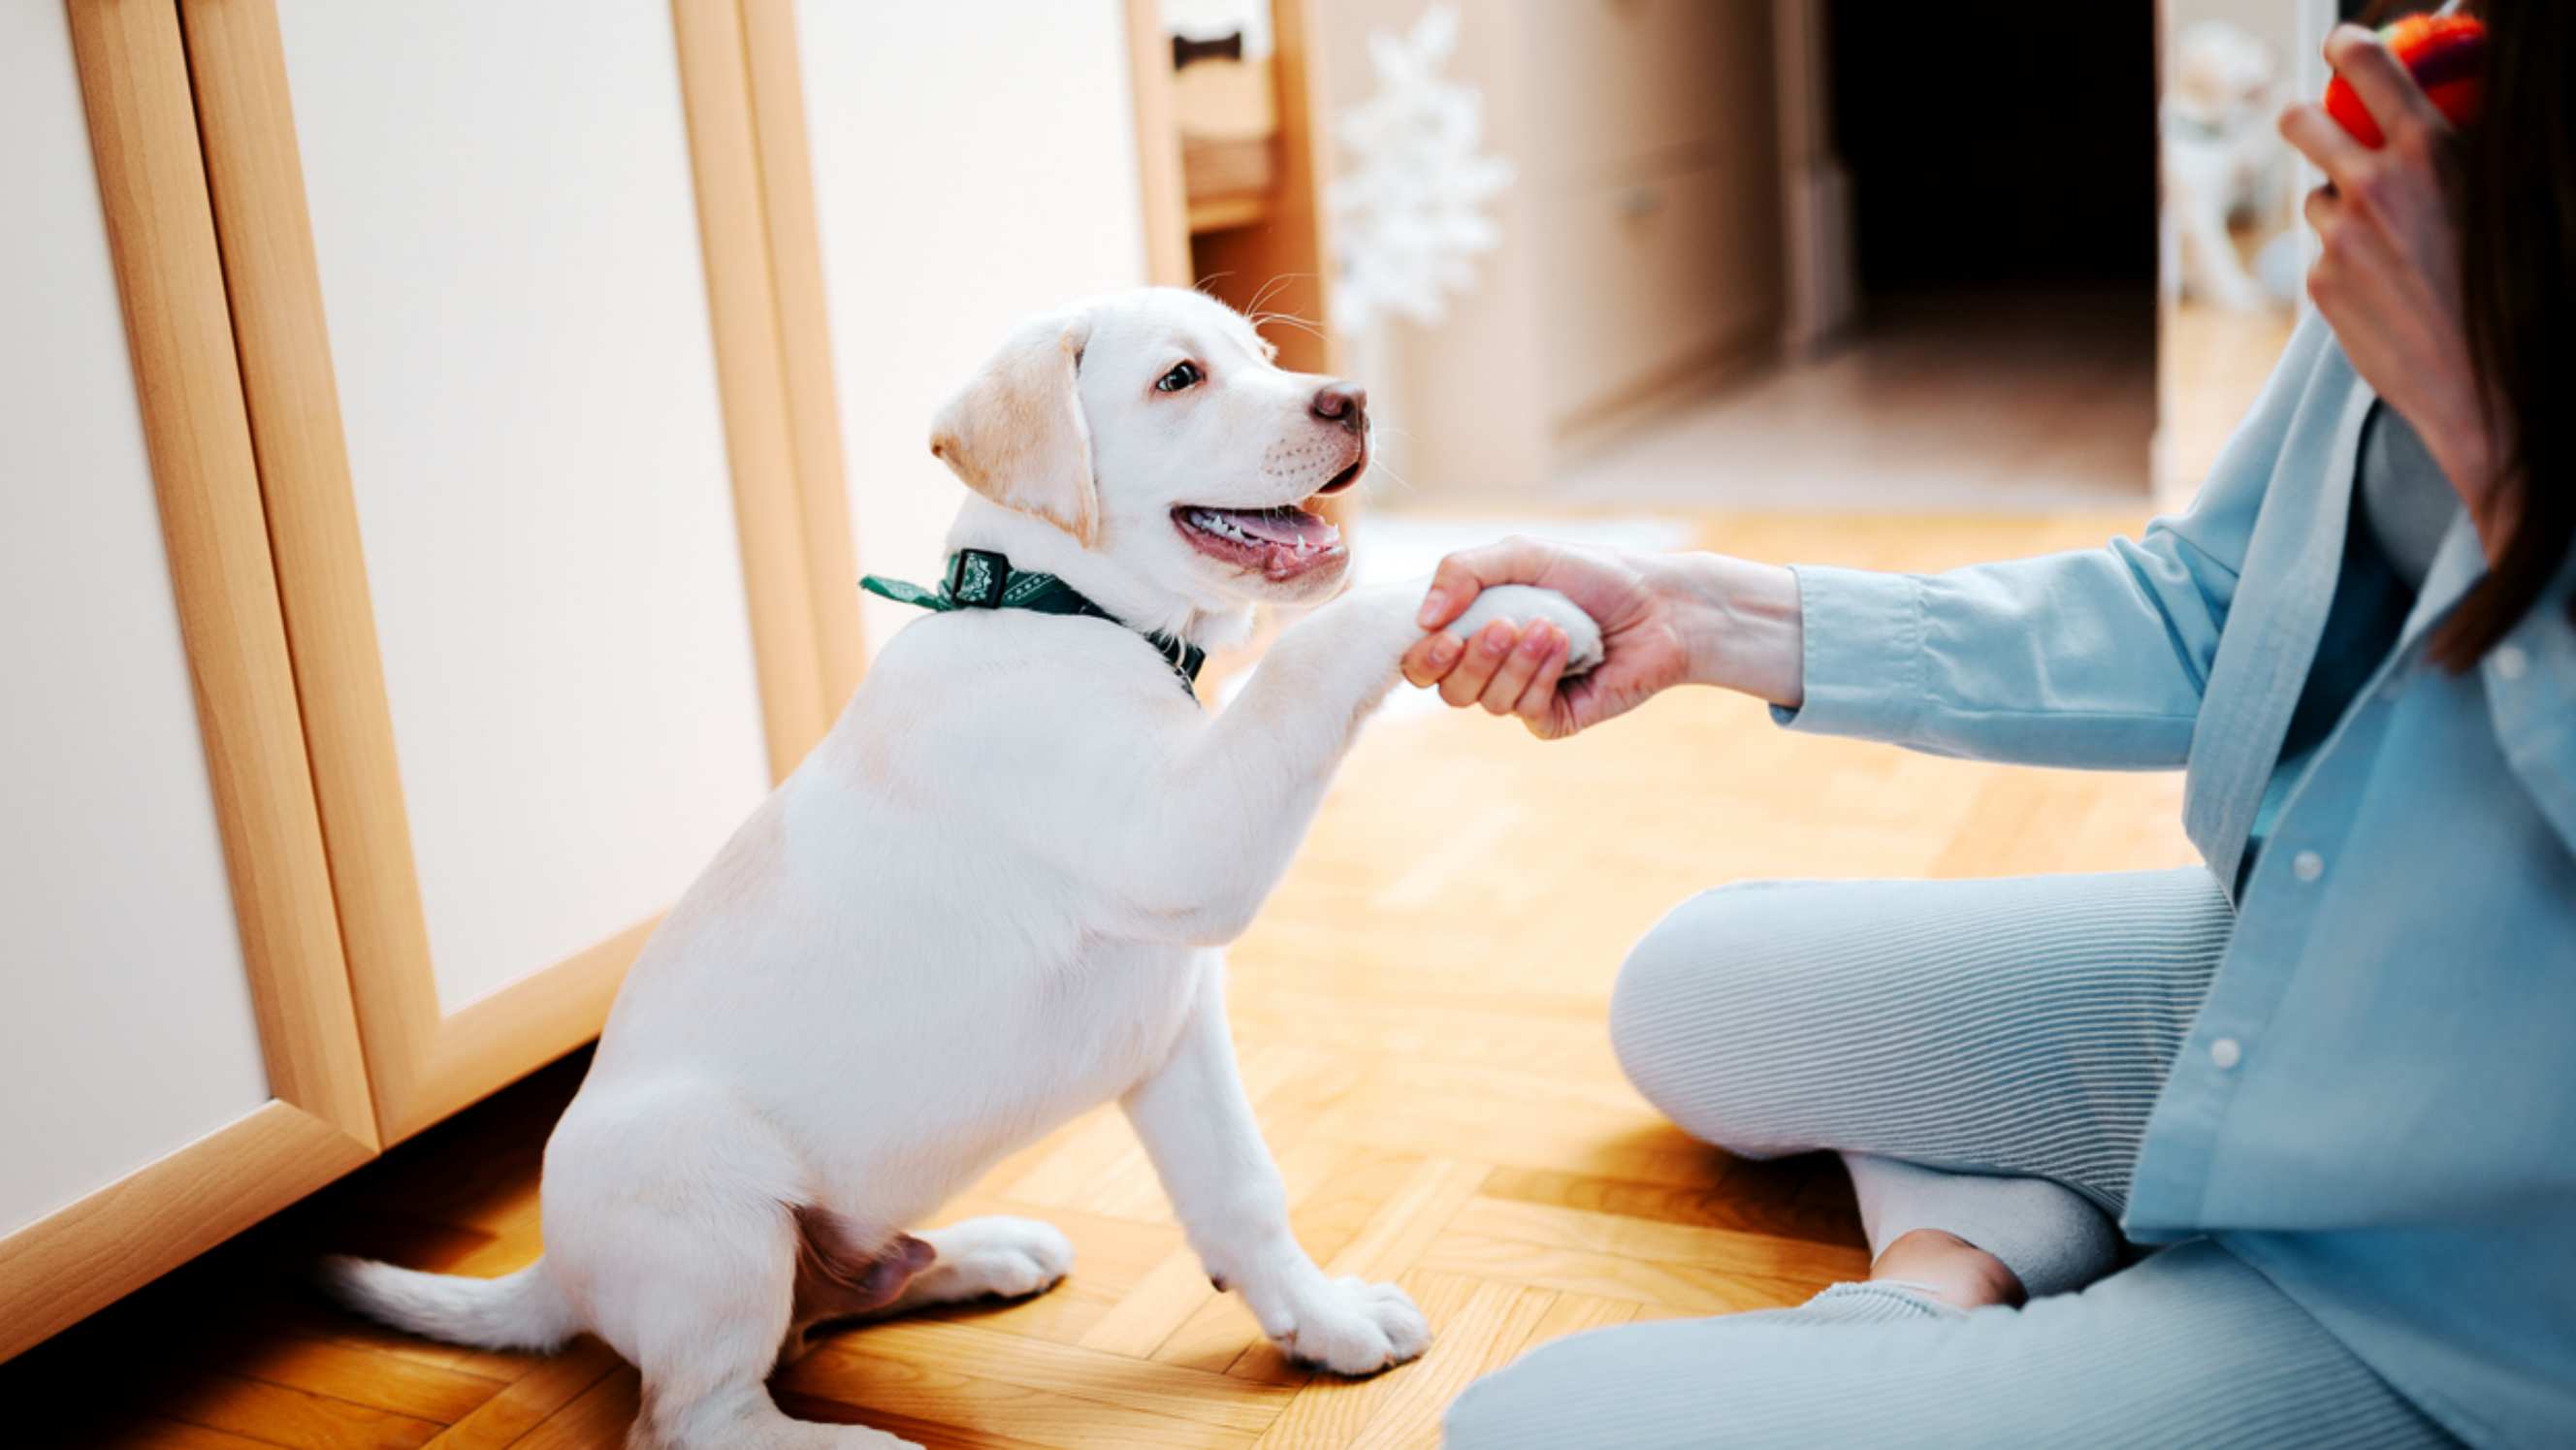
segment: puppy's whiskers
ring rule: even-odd
[[[1274,275],[1259,288],[1243,310],[1249,315],[1258,315],[1264,304],[1275,291],[1285,285],[1288,279],[1283,275]]]
[[[1373,457],[1369,467],[1360,482],[1361,487],[1371,493],[1378,492],[1377,478],[1382,475],[1408,494],[1420,492],[1416,486],[1382,459]]]
[[[1312,321],[1293,313],[1265,311],[1253,314],[1249,318],[1257,329],[1274,322],[1293,327],[1321,341],[1324,336],[1322,329]]]
[[[1315,279],[1316,273],[1286,273],[1274,275],[1241,310],[1248,314],[1260,312],[1265,302],[1278,291],[1297,281]]]

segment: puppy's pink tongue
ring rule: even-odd
[[[1313,548],[1325,548],[1340,543],[1339,530],[1324,518],[1296,509],[1232,512],[1228,518],[1242,532],[1268,543]]]

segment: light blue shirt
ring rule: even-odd
[[[2187,770],[2185,828],[2240,913],[2227,954],[2152,1116],[2123,1226],[2143,1242],[2211,1235],[2274,1281],[2401,1392],[2472,1444],[2576,1444],[2576,635],[2567,614],[2576,565],[2562,569],[2544,600],[2476,668],[2458,676],[2424,658],[2430,632],[2484,572],[2485,558],[2465,513],[2446,533],[2396,645],[2298,772],[2238,893],[2237,872],[2337,589],[2363,424],[2375,400],[2321,322],[2305,325],[2189,511],[2105,548],[1916,577],[1802,567],[1806,700],[1789,724],[1958,756],[2071,767]]]

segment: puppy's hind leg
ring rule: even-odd
[[[1042,1221],[1004,1216],[974,1218],[920,1235],[934,1250],[935,1258],[883,1312],[889,1315],[940,1304],[985,1298],[1018,1299],[1051,1289],[1069,1273],[1075,1256],[1072,1244],[1059,1229]]]
[[[798,1284],[799,1238],[795,1210],[778,1198],[785,1155],[757,1122],[700,1100],[662,1098],[649,1106],[670,1116],[650,1169],[637,1172],[638,1155],[629,1151],[621,1173],[596,1172],[604,1158],[631,1147],[623,1123],[567,1118],[548,1150],[547,1232],[567,1281],[579,1285],[596,1332],[641,1371],[641,1410],[628,1441],[629,1450],[895,1450],[910,1443],[867,1427],[804,1422],[782,1413],[765,1386],[791,1322]]]
[[[809,1348],[808,1331],[829,1321],[874,1321],[937,1305],[981,1299],[1018,1299],[1051,1289],[1070,1271],[1073,1246],[1058,1229],[1041,1221],[1001,1216],[976,1218],[916,1235],[899,1235],[888,1245],[869,1244],[836,1216],[809,1209],[797,1212],[801,1243],[793,1325],[781,1353],[781,1363],[797,1359]]]
[[[630,1450],[896,1450],[911,1443],[868,1427],[820,1424],[793,1419],[779,1409],[764,1383],[776,1365],[800,1279],[793,1214],[773,1202],[715,1224],[700,1203],[689,1216],[690,1239],[670,1241],[634,1287],[636,1297],[654,1300],[632,1339],[611,1340],[642,1370],[642,1408],[630,1441]]]

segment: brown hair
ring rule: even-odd
[[[2568,395],[2576,364],[2567,354],[2576,320],[2576,7],[2565,0],[2488,0],[2478,8],[2488,26],[2485,118],[2462,135],[2463,296],[2468,337],[2490,429],[2502,441],[2496,510],[2511,530],[2485,578],[2462,599],[2431,643],[2432,657],[2455,671],[2472,667],[2536,606],[2576,543],[2576,417]]]

